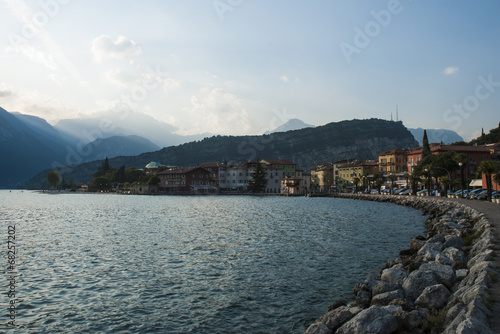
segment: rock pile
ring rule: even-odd
[[[492,262],[492,247],[493,236],[490,224],[484,216],[471,208],[454,203],[423,198],[377,195],[339,194],[340,197],[389,202],[413,207],[421,210],[430,217],[426,221],[427,237],[417,237],[411,240],[409,249],[401,251],[398,258],[387,263],[378,276],[357,284],[354,288],[355,300],[349,303],[342,301],[336,302],[329,307],[329,311],[307,329],[305,334],[347,333],[351,334],[362,333],[447,333],[493,333],[488,324],[488,318],[491,314],[488,287],[496,277],[496,269]]]

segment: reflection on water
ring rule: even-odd
[[[303,332],[311,322],[325,312],[331,301],[342,297],[351,298],[353,285],[371,273],[376,273],[388,259],[394,259],[400,249],[407,248],[410,238],[424,231],[424,218],[419,211],[387,204],[327,198],[243,197],[230,196],[198,197],[167,197],[67,194],[50,195],[41,193],[0,191],[0,215],[6,232],[8,224],[15,224],[18,238],[17,268],[22,276],[18,280],[17,332],[104,332],[213,333],[217,332],[278,333]],[[2,305],[9,300],[2,293]]]

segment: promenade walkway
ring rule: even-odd
[[[439,198],[446,201],[454,201],[468,206],[478,211],[483,213],[490,222],[493,228],[495,236],[495,243],[494,248],[495,256],[493,261],[497,267],[499,272],[499,276],[497,280],[490,289],[491,295],[494,299],[492,311],[493,315],[490,319],[490,328],[496,333],[500,334],[500,204],[492,203],[484,201],[460,199]]]

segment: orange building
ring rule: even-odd
[[[467,162],[464,168],[464,174],[471,178],[475,177],[477,166],[484,160],[491,160],[491,154],[489,148],[482,146],[449,145],[446,145],[438,143],[430,143],[430,148],[431,154],[437,154],[452,151],[458,153],[464,153],[467,157]],[[412,173],[417,164],[422,158],[422,146],[420,146],[409,150],[407,154],[407,167],[408,173]],[[451,173],[455,171],[450,171]]]
[[[388,151],[378,154],[378,160],[379,170],[381,174],[387,174],[391,173],[395,174],[400,173],[404,173],[408,171],[407,164],[407,155],[409,151],[408,149],[393,149]]]

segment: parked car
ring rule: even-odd
[[[398,196],[399,195],[411,195],[412,193],[412,189],[406,189],[403,191],[399,192]]]
[[[468,192],[467,194],[467,198],[472,199],[473,199],[475,194],[480,192],[484,190],[480,188],[479,189],[475,189]]]
[[[486,200],[488,199],[487,190],[485,190],[477,195],[476,199],[481,200]],[[499,191],[492,191],[491,198],[496,198],[496,196],[498,196]]]
[[[417,192],[417,196],[427,196],[428,194],[428,193],[427,189],[422,189],[424,190],[421,190]]]

